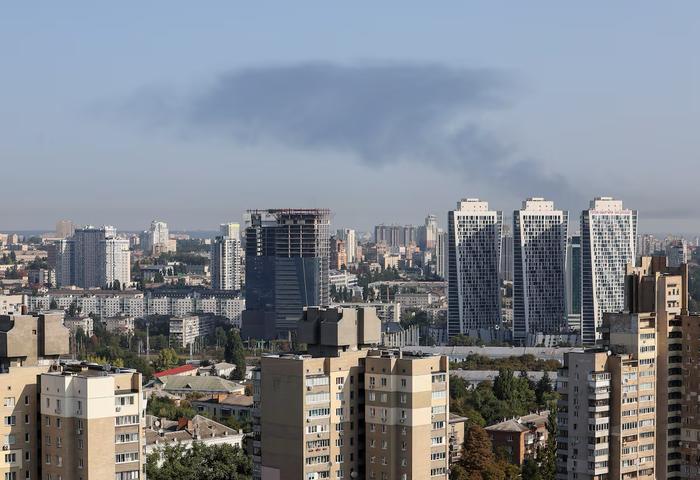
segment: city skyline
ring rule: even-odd
[[[687,1],[682,8],[624,3],[603,8],[549,4],[539,6],[449,3],[442,9],[403,2],[372,7],[373,16],[355,6],[278,6],[273,16],[263,6],[218,4],[218,9],[157,3],[140,9],[138,18],[119,6],[82,5],[78,11],[47,4],[40,9],[18,4],[3,8],[0,49],[5,60],[1,127],[6,132],[0,155],[8,165],[31,167],[34,195],[21,191],[24,182],[8,182],[4,194],[19,201],[3,217],[1,229],[26,230],[48,226],[67,214],[81,222],[102,218],[127,230],[162,216],[176,229],[206,229],[255,204],[332,208],[338,225],[367,229],[369,217],[417,223],[426,212],[448,212],[455,198],[466,196],[489,199],[493,207],[507,212],[522,198],[542,195],[568,211],[579,211],[590,196],[611,195],[643,212],[641,230],[653,232],[691,231],[699,215],[693,208],[692,175],[674,175],[675,195],[656,195],[635,186],[655,184],[660,167],[672,161],[676,172],[694,168],[698,149],[696,83],[698,68],[689,47],[699,43],[698,5]],[[70,188],[77,172],[81,177],[80,187]],[[400,22],[380,21],[400,14]],[[324,178],[332,170],[336,182]]]

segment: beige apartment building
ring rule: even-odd
[[[141,389],[141,375],[133,370],[112,368],[94,365],[66,365],[61,371],[45,373],[40,376],[41,406],[41,418],[43,478],[47,480],[78,480],[101,479],[130,480],[144,478],[145,448],[145,402]]]
[[[366,478],[371,479],[446,479],[448,471],[449,425],[448,357],[412,355],[398,350],[376,350],[380,340],[380,321],[373,308],[307,308],[298,328],[299,341],[307,344],[309,353],[262,357],[260,369],[254,373],[254,478],[266,480],[301,480]]]
[[[625,311],[605,314],[598,348],[579,353],[567,353],[557,381],[560,394],[558,453],[558,478],[599,479],[661,478],[666,479],[694,478],[683,475],[683,465],[681,436],[684,404],[688,407],[688,376],[683,367],[689,365],[688,336],[683,323],[691,324],[700,318],[687,315],[687,266],[668,268],[664,257],[643,257],[638,267],[628,267],[625,282]]]
[[[40,442],[39,431],[37,379],[39,375],[49,371],[61,354],[68,353],[69,330],[63,326],[63,315],[47,314],[45,315],[22,315],[0,316],[0,424],[0,478],[4,480],[39,479],[41,461],[38,456]]]
[[[0,416],[3,420],[0,424],[0,480],[38,479],[49,480],[128,480],[143,478],[144,424],[145,403],[141,390],[141,375],[132,370],[114,369],[95,365],[59,363],[59,357],[69,352],[69,331],[63,324],[63,316],[55,314],[0,316]]]

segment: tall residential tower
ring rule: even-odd
[[[582,339],[584,344],[594,344],[600,337],[599,329],[604,313],[614,313],[622,311],[624,304],[624,281],[627,265],[635,261],[637,225],[637,211],[623,208],[623,202],[609,197],[600,197],[591,201],[590,208],[582,212],[581,221],[582,285]]]
[[[501,317],[499,268],[502,229],[502,212],[489,210],[488,203],[477,199],[465,199],[458,202],[457,209],[448,213],[448,334],[452,336],[460,334],[468,334],[477,330],[499,328]]]
[[[568,223],[568,212],[555,209],[553,202],[538,198],[531,198],[523,202],[522,209],[514,212],[513,223],[513,257],[514,261],[513,276],[514,314],[513,326],[515,339],[523,341],[529,333],[561,334],[567,326],[567,317],[565,296],[566,250]]]

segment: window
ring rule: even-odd
[[[446,398],[446,390],[439,390],[437,391],[432,391],[432,397],[433,399],[437,399]]]
[[[330,401],[330,396],[329,392],[321,392],[319,393],[310,393],[306,395],[306,404],[322,403]]]
[[[16,425],[16,416],[12,415],[13,416],[8,416],[4,417],[4,425],[8,426],[12,426]]]
[[[119,464],[122,463],[126,463],[135,462],[139,460],[139,456],[138,452],[129,452],[127,453],[120,453],[115,455],[115,463]]]
[[[8,454],[5,454],[4,459],[5,457],[5,463],[15,463],[16,461],[16,453],[12,453]]]
[[[344,458],[343,454],[337,454],[335,457],[335,462],[338,463],[342,463],[344,462]]]
[[[307,426],[307,434],[320,433],[328,432],[328,427],[330,427],[326,424],[321,424],[319,425],[311,425]]]
[[[13,397],[5,397],[3,401],[3,406],[6,407],[14,407],[15,405],[15,398]]]
[[[135,400],[133,395],[129,395],[125,396],[116,396],[115,399],[115,406],[120,406],[133,405]]]
[[[444,444],[444,437],[442,436],[438,436],[436,437],[432,437],[431,440],[431,445],[440,445]]]
[[[329,383],[329,377],[325,376],[314,376],[312,377],[307,377],[306,380],[306,386],[309,387],[317,386],[322,385],[328,385]]]
[[[132,433],[117,434],[115,438],[115,443],[119,444],[124,443],[130,443],[139,441],[139,434],[135,432]],[[82,448],[82,440],[79,441],[80,448]]]
[[[115,417],[115,423],[117,426],[134,424],[138,424],[139,422],[139,416],[137,415],[127,415],[123,416],[119,416]]]
[[[330,414],[330,408],[315,408],[317,409],[312,409],[307,412],[307,414],[308,418],[319,417],[329,416]]]

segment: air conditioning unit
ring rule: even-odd
[[[116,407],[116,412],[121,412],[121,407],[119,406]]]
[[[9,445],[3,445],[2,449],[4,450],[8,450],[10,449]]]

